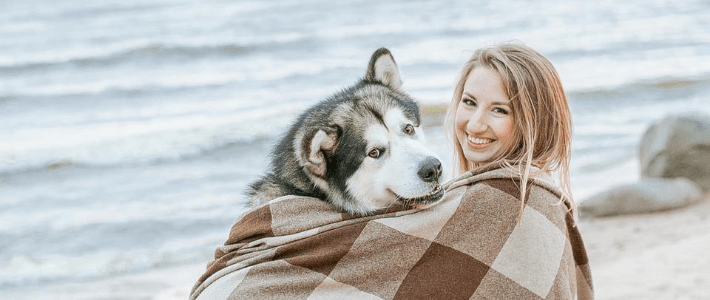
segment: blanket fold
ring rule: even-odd
[[[282,197],[245,213],[235,223],[225,244],[215,250],[215,258],[193,288],[190,299],[593,299],[592,281],[585,248],[569,209],[569,203],[561,201],[558,189],[545,180],[532,179],[524,210],[521,215],[519,180],[504,168],[477,174],[466,174],[448,183],[445,197],[436,205],[423,210],[396,207],[365,217],[357,217],[337,212],[323,201],[313,198],[293,196]]]

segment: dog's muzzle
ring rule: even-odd
[[[440,200],[444,194],[444,190],[438,182],[442,174],[442,164],[437,158],[429,156],[420,165],[418,175],[421,180],[427,184],[435,184],[434,189],[429,193],[420,197],[406,198],[398,196],[398,200],[405,205],[420,204],[428,204]]]

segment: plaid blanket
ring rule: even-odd
[[[327,204],[317,199],[292,196],[278,198],[241,216],[234,225],[225,244],[216,250],[215,257],[193,288],[190,299],[593,299],[592,281],[585,248],[567,203],[560,201],[558,190],[545,180],[535,179],[531,181],[525,207],[521,215],[519,180],[502,168],[478,174],[466,174],[447,184],[447,192],[443,200],[434,206],[424,210],[392,208],[367,217],[356,217],[336,212]]]

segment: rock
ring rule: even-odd
[[[641,177],[664,178],[684,177],[693,181],[706,192],[710,190],[710,116],[702,115],[677,115],[667,117],[661,121],[649,127],[641,139],[639,157],[641,165]]]
[[[614,215],[655,212],[683,207],[702,201],[704,196],[702,190],[691,180],[684,178],[665,179],[661,178],[642,178],[639,182],[618,186],[593,196],[580,202],[578,206],[581,217],[609,216]]]

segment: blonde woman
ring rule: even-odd
[[[587,299],[593,297],[591,277],[585,249],[575,222],[575,208],[570,190],[569,167],[571,153],[572,121],[567,99],[557,72],[548,59],[529,47],[516,43],[506,43],[478,49],[463,67],[447,112],[445,128],[454,146],[453,171],[455,178],[449,185],[448,192],[464,193],[464,200],[475,201],[474,205],[490,211],[471,214],[471,218],[478,218],[477,230],[500,233],[505,236],[491,242],[501,245],[485,246],[496,253],[491,264],[494,270],[498,260],[506,278],[521,283],[543,298],[572,298]],[[559,274],[567,274],[566,282],[558,282]],[[520,299],[528,297],[517,296],[512,298]],[[492,234],[481,234],[493,238]]]
[[[502,165],[522,175],[521,193],[525,193],[527,179],[532,175],[555,173],[563,196],[571,202],[569,178],[569,165],[571,153],[572,124],[571,115],[565,93],[555,69],[547,59],[533,49],[520,44],[509,43],[478,50],[465,65],[454,91],[454,95],[448,111],[445,128],[451,136],[454,143],[453,171],[456,175],[494,165]]]

